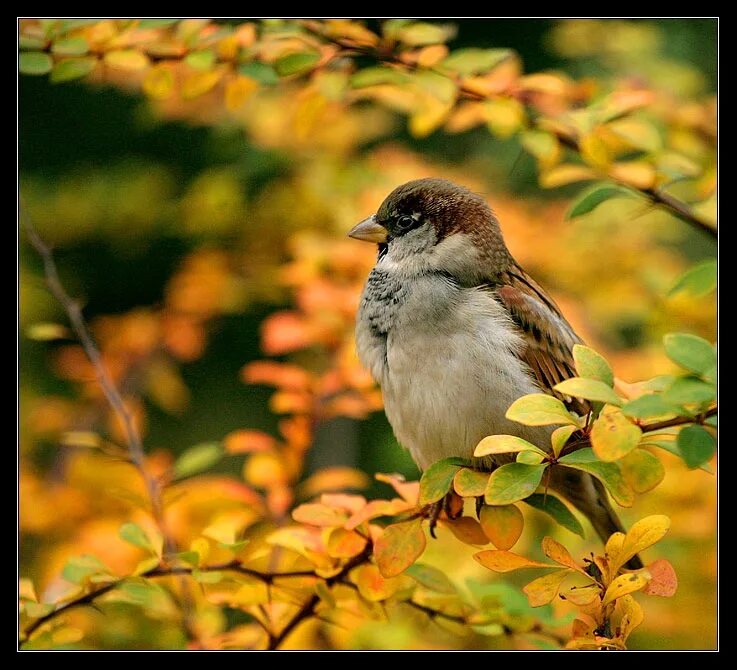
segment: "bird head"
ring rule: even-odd
[[[511,260],[503,240],[497,219],[483,198],[467,189],[444,179],[427,178],[412,181],[397,187],[383,202],[376,213],[358,224],[347,234],[352,238],[379,244],[379,262],[389,263],[404,274],[421,274],[429,272],[442,272],[464,281],[474,281],[505,270]]]

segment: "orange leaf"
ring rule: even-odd
[[[305,318],[297,312],[283,311],[271,315],[264,320],[261,327],[262,348],[267,355],[278,355],[302,349],[314,343],[313,332]]]
[[[241,371],[241,377],[244,383],[269,385],[286,390],[297,391],[307,391],[310,387],[312,379],[311,374],[299,366],[271,361],[255,361],[244,366]]]
[[[288,478],[285,465],[280,457],[275,452],[258,452],[251,455],[244,464],[243,471],[243,476],[244,480],[253,486],[261,488],[268,488],[286,483]]]
[[[365,547],[367,543],[366,539],[355,531],[351,531],[340,528],[335,528],[330,534],[327,543],[327,551],[328,555],[334,558],[351,558],[359,554]]]
[[[308,414],[312,408],[312,397],[310,394],[301,392],[278,391],[269,399],[269,406],[272,412],[279,414],[285,414],[289,413],[300,414]]]
[[[400,496],[409,503],[414,505],[418,504],[419,494],[419,482],[406,482],[403,475],[392,473],[393,474],[375,473],[375,479],[381,482],[391,485]]]
[[[355,469],[343,466],[335,466],[337,467],[326,468],[317,472],[306,480],[300,486],[300,492],[306,497],[314,496],[325,491],[337,491],[347,489],[366,489],[369,485],[369,481],[367,475],[360,471]]]
[[[360,594],[366,599],[373,602],[385,600],[395,593],[399,586],[399,580],[389,579],[384,578],[380,573],[378,568],[372,564],[363,564],[354,569],[351,574],[352,579],[358,588]]]
[[[497,549],[507,550],[514,546],[521,534],[524,526],[524,518],[521,512],[514,504],[499,506],[492,506],[486,505],[481,508],[480,515],[480,523],[484,532]]]
[[[678,585],[678,580],[674,569],[670,562],[665,559],[658,559],[646,567],[652,577],[643,591],[645,594],[666,597],[671,597],[676,593]]]
[[[374,554],[379,570],[384,577],[394,577],[400,574],[417,560],[424,550],[426,545],[426,538],[422,526],[422,519],[418,519],[391,525],[386,527],[384,532],[374,545]]]
[[[473,556],[475,560],[485,567],[496,572],[507,572],[519,569],[532,568],[554,568],[557,566],[541,563],[507,551],[495,550],[486,550],[477,553]]]
[[[449,528],[458,540],[467,544],[474,545],[483,545],[488,544],[488,539],[480,525],[475,519],[468,517],[463,517],[453,520],[441,520],[440,524],[445,527]]]
[[[258,89],[259,84],[255,79],[245,76],[239,76],[227,83],[225,90],[225,106],[228,111],[235,112],[239,110],[250,96]]]
[[[453,482],[453,486],[455,490],[460,496],[469,497],[484,495],[487,486],[490,473],[478,471],[468,468],[463,468],[456,473]]]
[[[613,164],[609,171],[610,176],[614,179],[638,189],[645,189],[650,188],[655,184],[656,176],[656,171],[654,166],[644,161],[632,161],[628,162],[622,162]]]
[[[542,542],[543,551],[549,558],[566,567],[588,576],[586,572],[579,566],[565,547],[554,539],[546,536]]]
[[[364,496],[339,493],[326,493],[321,495],[320,502],[325,505],[334,508],[341,509],[353,514],[359,511],[365,507],[367,502]]]
[[[351,516],[344,526],[346,529],[351,530],[357,527],[366,521],[383,516],[393,516],[413,508],[414,506],[398,498],[391,501],[383,500],[375,500],[370,502],[361,510]]]
[[[271,436],[261,431],[251,430],[237,430],[228,434],[224,439],[224,446],[226,451],[233,454],[272,451],[276,445],[276,440]]]
[[[295,521],[321,527],[342,526],[348,518],[347,514],[328,506],[320,503],[306,503],[299,506],[292,511],[292,516]]]

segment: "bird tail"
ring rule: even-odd
[[[553,471],[559,476],[554,475],[550,483],[551,487],[559,491],[580,511],[588,518],[604,544],[614,532],[625,532],[624,527],[610,504],[607,492],[601,483],[590,475],[567,468],[557,468]],[[640,569],[644,566],[639,556],[635,555],[627,562],[626,567],[632,570]]]

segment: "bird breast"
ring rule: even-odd
[[[399,442],[408,449],[418,466],[423,469],[440,459],[452,456],[471,458],[476,445],[485,435],[501,433],[517,435],[548,448],[549,429],[523,426],[505,419],[506,408],[519,396],[539,391],[527,367],[517,355],[524,344],[507,313],[488,288],[463,288],[443,273],[429,273],[410,279],[378,265],[369,276],[358,313],[356,335],[358,355],[382,387],[386,414]]]

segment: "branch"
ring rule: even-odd
[[[245,567],[237,559],[229,562],[196,568],[181,566],[174,567],[161,564],[137,576],[147,578],[157,578],[173,576],[190,576],[195,569],[202,572],[230,571],[256,578],[266,584],[273,584],[276,579],[283,578],[314,577],[315,573],[311,571],[297,571],[281,573],[266,573]],[[133,575],[127,575],[66,603],[49,613],[33,621],[21,635],[21,641],[25,641],[40,627],[72,609],[82,606],[91,604],[104,595],[115,589]]]
[[[715,406],[704,413],[694,418],[682,417],[675,417],[675,418],[655,423],[642,425],[640,427],[643,433],[654,432],[668,428],[692,423],[703,424],[707,418],[717,415],[719,409]]]

